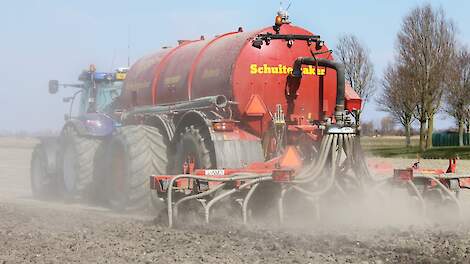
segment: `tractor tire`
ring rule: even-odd
[[[32,154],[30,170],[30,174],[31,186],[33,197],[40,199],[48,198],[53,196],[57,192],[56,187],[56,175],[51,175],[48,171],[47,157],[44,149],[41,143],[34,148]]]
[[[149,179],[151,175],[160,174],[166,174],[168,165],[166,140],[156,127],[141,125],[130,125],[119,128],[117,133],[111,140],[108,150],[108,154],[110,173],[107,178],[107,199],[111,208],[118,211],[141,211],[151,208],[151,193]]]
[[[94,162],[95,154],[101,142],[101,140],[74,135],[68,135],[63,139],[62,153],[62,174],[64,197],[71,199],[81,198],[84,199],[89,199],[91,194],[93,183]]]
[[[105,207],[107,206],[107,199],[106,192],[102,191],[106,189],[106,179],[109,172],[109,167],[107,161],[107,151],[109,147],[110,138],[104,138],[99,146],[96,151],[94,159],[93,174],[93,184],[91,189],[91,193],[90,197],[92,202],[97,205]]]

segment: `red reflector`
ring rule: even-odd
[[[395,169],[394,172],[394,179],[400,181],[408,181],[413,180],[413,170],[410,168],[406,169]]]
[[[281,168],[297,168],[301,166],[302,165],[302,161],[301,160],[300,155],[294,146],[288,146],[280,161],[280,164]]]
[[[261,117],[267,113],[268,112],[263,101],[260,97],[259,95],[255,94],[253,95],[252,95],[247,105],[245,110],[245,114],[248,116],[257,117]]]
[[[224,132],[229,131],[233,131],[235,128],[235,123],[232,121],[221,121],[219,122],[213,122],[212,125],[214,130],[217,131]]]

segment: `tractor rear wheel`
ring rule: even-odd
[[[48,171],[47,157],[44,149],[41,143],[34,148],[32,155],[30,170],[31,187],[33,196],[36,198],[45,198],[51,196],[55,193],[56,181],[55,175],[51,175]]]
[[[69,198],[89,198],[89,196],[93,182],[94,158],[101,141],[97,139],[83,137],[76,135],[69,135],[64,137],[64,142],[62,152],[62,163],[63,183],[65,196]]]
[[[129,125],[118,129],[117,135],[111,140],[108,151],[108,155],[110,168],[110,174],[106,183],[107,189],[107,194],[109,205],[114,209],[120,211],[126,210],[127,211],[144,210],[150,208],[151,198],[149,179],[151,175],[167,173],[167,145],[164,137],[157,128],[151,126],[141,125]]]

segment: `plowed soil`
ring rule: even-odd
[[[155,215],[120,215],[99,207],[56,201],[36,201],[31,196],[29,181],[29,161],[34,141],[4,139],[0,145],[0,263],[71,263],[75,262],[92,263],[470,263],[470,226],[466,220],[455,224],[439,224],[387,226],[336,226],[316,225],[308,228],[291,226],[262,225],[258,224],[247,226],[219,221],[213,226],[200,225],[194,223],[171,229],[156,221]],[[426,165],[432,167],[445,167],[447,161],[430,161]],[[387,160],[388,162],[405,166],[409,164],[409,160]],[[467,161],[460,166],[470,168]],[[463,200],[464,206],[470,207],[470,199],[466,204]]]

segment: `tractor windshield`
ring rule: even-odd
[[[109,108],[109,107],[113,100],[121,94],[121,89],[123,84],[123,80],[113,81],[104,80],[96,82],[97,87],[97,91],[96,106],[98,112],[106,112]],[[86,89],[83,90],[80,100],[79,113],[86,113],[89,103],[88,102],[90,96],[91,88],[91,83],[86,81],[85,85]]]
[[[97,110],[100,112],[104,112],[106,111],[108,106],[113,102],[116,97],[120,96],[123,83],[123,81],[118,81],[108,82],[104,81],[106,82],[99,82],[97,83],[98,87],[97,100]]]

